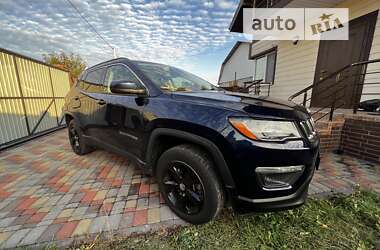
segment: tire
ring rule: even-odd
[[[184,144],[172,148],[163,153],[157,162],[156,175],[159,187],[162,195],[168,205],[177,216],[190,223],[195,224],[202,224],[208,222],[216,217],[224,206],[224,193],[220,182],[213,168],[213,164],[206,152],[197,147],[192,145]]]
[[[83,140],[82,131],[79,129],[77,127],[74,120],[69,121],[68,130],[69,141],[71,146],[74,153],[78,155],[84,155],[94,151],[94,148],[90,146],[85,144]]]

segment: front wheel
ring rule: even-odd
[[[181,145],[172,148],[163,153],[158,161],[156,173],[160,190],[167,204],[179,217],[188,222],[194,224],[200,224],[208,222],[217,216],[223,207],[224,203],[224,195],[222,187],[218,178],[213,169],[213,164],[209,157],[204,151],[193,145]]]

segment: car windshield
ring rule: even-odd
[[[162,90],[167,91],[195,91],[216,90],[217,88],[208,82],[190,73],[184,71],[180,69],[166,65],[154,63],[138,61],[133,61],[145,75],[155,84]]]

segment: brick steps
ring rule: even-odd
[[[341,151],[354,156],[358,158],[368,160],[374,162],[380,162],[380,116],[374,116],[359,114],[354,115],[352,114],[338,114],[334,116],[333,121],[328,121],[328,116],[316,122],[316,127],[321,139],[321,153],[324,154],[331,152]],[[323,114],[319,114],[320,118]]]

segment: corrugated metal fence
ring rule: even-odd
[[[0,48],[0,150],[4,148],[54,130],[64,126],[64,120],[61,109],[64,103],[64,98],[70,88],[68,72],[62,70],[32,59]]]

